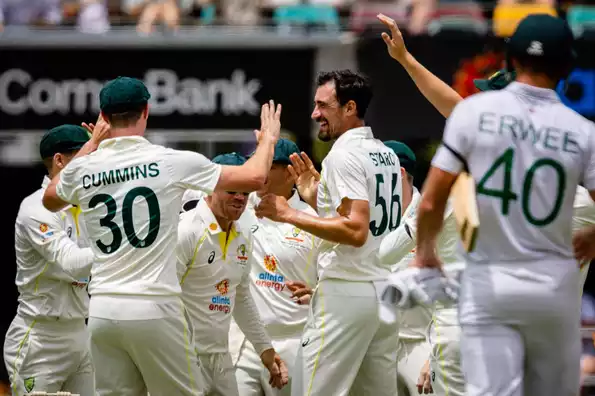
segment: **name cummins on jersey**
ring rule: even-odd
[[[96,258],[91,274],[89,289],[91,295],[107,294],[116,295],[169,296],[181,294],[181,289],[177,278],[175,249],[181,199],[186,189],[200,189],[210,194],[216,186],[221,172],[221,166],[212,162],[202,155],[194,152],[175,150],[152,144],[142,137],[130,136],[104,140],[95,152],[72,161],[62,172],[56,191],[63,200],[80,206],[90,243]]]

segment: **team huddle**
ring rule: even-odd
[[[257,396],[394,396],[404,387],[396,378],[415,384],[419,393],[478,396],[577,396],[579,388],[580,358],[580,295],[595,248],[595,126],[562,104],[553,89],[572,70],[572,34],[562,19],[536,14],[523,20],[508,43],[508,68],[476,84],[483,92],[464,100],[409,55],[395,22],[383,15],[377,16],[391,32],[382,34],[390,55],[404,67],[425,97],[449,120],[421,193],[413,185],[417,157],[402,141],[378,141],[364,121],[373,93],[367,77],[347,69],[319,74],[312,118],[320,125],[318,139],[334,142],[318,173],[309,157],[290,140],[280,138],[282,106],[271,101],[262,106],[256,149],[248,156],[225,152],[210,160],[200,154],[157,146],[143,138],[150,112],[150,93],[141,81],[124,76],[108,82],[100,92],[100,115],[95,124],[61,125],[46,132],[39,145],[40,155],[48,172],[40,189],[23,200],[15,224],[15,243],[19,305],[5,339],[4,357],[14,395],[65,391],[84,396],[160,396],[183,395]],[[461,247],[451,191],[458,177],[467,172],[475,182],[480,227],[472,250]]]

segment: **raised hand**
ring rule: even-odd
[[[280,122],[281,112],[282,108],[280,104],[275,105],[274,101],[272,100],[262,105],[260,119],[261,117],[261,125],[259,130],[254,130],[257,142],[260,143],[263,138],[270,139],[274,143],[276,143],[280,136],[281,123]]]
[[[378,14],[377,19],[381,22],[390,30],[391,36],[384,32],[380,35],[387,46],[388,51],[391,57],[400,62],[405,59],[406,54],[408,52],[404,42],[403,36],[396,23],[393,19],[383,14]]]
[[[109,123],[100,115],[97,121],[96,125],[93,126],[91,140],[96,144],[98,144],[105,139],[108,138],[111,131],[111,127]],[[92,125],[94,124],[91,124],[88,126]]]
[[[292,165],[288,165],[288,170],[293,178],[299,193],[304,200],[312,207],[316,210],[316,203],[318,186],[320,179],[320,175],[305,152],[298,154],[294,153],[290,157]]]

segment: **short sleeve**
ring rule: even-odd
[[[194,210],[186,213],[182,213],[180,216],[180,220],[178,226],[178,235],[176,247],[177,269],[178,276],[182,284],[182,282],[185,274],[193,259],[195,244],[196,246],[194,229],[192,226],[192,219],[194,215]]]
[[[342,151],[335,151],[326,163],[325,174],[325,179],[326,185],[331,195],[332,202],[335,208],[339,207],[343,199],[370,201],[368,193],[367,178],[363,164],[359,161],[355,155],[341,150]]]
[[[73,160],[59,173],[59,180],[56,186],[56,194],[64,201],[76,205],[80,205],[78,194],[79,182],[79,173],[80,167],[85,158],[81,157]]]
[[[201,190],[208,195],[212,194],[219,180],[222,166],[214,163],[201,154],[195,152],[167,149],[166,154],[166,158],[174,183],[185,189]]]
[[[468,161],[472,146],[473,141],[472,137],[475,136],[474,127],[474,118],[471,104],[467,101],[463,101],[456,106],[447,121],[443,136],[442,144],[438,149],[432,161],[432,166],[453,174],[457,174],[464,170],[464,166],[463,160]]]
[[[595,191],[595,128],[590,124],[589,133],[589,138],[588,157],[586,160],[586,166],[585,166],[583,179],[584,185],[589,191]]]

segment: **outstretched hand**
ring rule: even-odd
[[[384,24],[390,31],[390,36],[385,31],[380,35],[387,46],[387,49],[391,57],[400,62],[404,60],[408,52],[404,42],[403,36],[398,26],[395,21],[391,18],[383,14],[378,14],[377,16],[378,20]]]
[[[258,144],[264,139],[270,139],[272,143],[276,143],[280,136],[281,125],[280,120],[282,107],[280,103],[275,106],[274,100],[272,100],[262,105],[260,119],[261,117],[261,124],[260,129],[254,131],[257,142]]]
[[[295,153],[290,156],[290,160],[292,164],[287,167],[292,177],[300,195],[309,205],[315,208],[316,196],[319,182],[321,177],[319,172],[315,168],[313,163],[307,155],[306,153],[302,152],[299,154]]]

